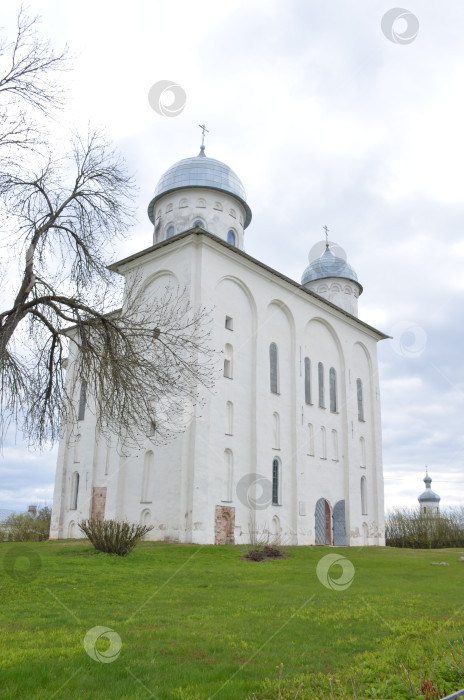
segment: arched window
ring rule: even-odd
[[[365,441],[364,437],[360,437],[360,466],[363,468],[367,467],[366,466],[366,450]]]
[[[83,380],[81,383],[80,392],[78,412],[78,420],[84,420],[85,415],[86,401],[87,386],[87,382]]]
[[[321,459],[327,459],[327,445],[326,434],[326,430],[324,426],[321,426],[321,437],[320,435],[321,443]]]
[[[175,232],[175,229],[173,225],[169,225],[167,228],[166,233],[166,239],[169,239],[174,236]]]
[[[226,434],[229,435],[233,435],[233,404],[231,401],[227,401],[226,406]]]
[[[236,218],[236,213],[235,209],[231,208],[229,211],[229,215],[233,217],[234,218]]]
[[[225,473],[224,484],[225,488],[223,501],[232,501],[233,472],[233,455],[231,449],[226,449],[224,452],[224,463]]]
[[[279,471],[280,471],[279,467],[279,463],[278,459],[274,459],[272,465],[272,505],[279,505],[279,482],[280,476]]]
[[[361,479],[360,485],[361,489],[361,501],[362,515],[367,515],[367,493],[366,478],[364,475]]]
[[[361,379],[358,378],[356,381],[357,391],[357,396],[358,416],[358,420],[364,421],[364,417],[363,396],[363,388]]]
[[[78,472],[74,472],[72,483],[71,500],[71,510],[76,510],[77,508],[78,497],[79,489],[79,482],[80,478]]]
[[[188,207],[188,202],[187,198],[182,198],[179,203],[179,208],[184,208]]]
[[[193,224],[194,228],[195,227],[205,228],[205,226],[202,220],[198,219],[196,219]]]
[[[330,412],[337,412],[337,382],[336,371],[332,366],[329,371],[330,395]]]
[[[156,421],[152,420],[151,420],[149,424],[148,435],[148,437],[154,437],[156,434]]]
[[[273,444],[274,449],[280,449],[280,418],[278,413],[274,412],[273,416],[273,420],[274,446]]]
[[[269,348],[270,364],[270,389],[272,393],[278,394],[279,392],[278,360],[278,349],[276,343],[271,343]]]
[[[144,459],[143,471],[142,476],[141,499],[140,498],[141,503],[152,503],[151,492],[151,483],[153,478],[154,462],[154,454],[151,450],[146,452]]]
[[[304,378],[305,404],[311,404],[311,365],[309,357],[305,357],[304,362],[304,369],[305,371]]]
[[[314,430],[313,426],[310,422],[308,425],[308,453],[310,456],[314,456]]]
[[[169,203],[166,208],[166,213],[170,213],[173,209],[173,204],[171,203]]]
[[[215,210],[222,211],[223,209],[222,205],[219,201],[215,201],[213,207]]]
[[[224,377],[232,379],[233,377],[233,349],[230,344],[226,344],[225,348],[224,369]]]
[[[278,544],[280,543],[281,527],[280,521],[279,517],[275,515],[272,519],[271,524],[271,542]]]
[[[206,206],[206,200],[203,198],[199,198],[197,201],[196,206],[199,208],[205,208]]]
[[[339,461],[338,437],[338,435],[336,429],[332,429],[332,460],[335,461]]]
[[[227,236],[227,241],[229,245],[235,246],[236,244],[236,236],[234,231],[233,230],[229,230]]]
[[[80,448],[81,434],[77,434],[74,440],[73,460],[75,464],[80,462]]]
[[[318,365],[318,400],[319,398],[318,404],[320,408],[325,408],[325,404],[324,381],[324,368],[323,363],[319,362]]]

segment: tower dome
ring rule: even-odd
[[[310,252],[310,263],[303,272],[301,284],[352,314],[357,316],[357,300],[363,289],[353,268],[344,258],[334,254],[328,241],[325,242],[325,249],[321,255],[311,260]]]
[[[148,216],[155,227],[154,244],[195,226],[199,226],[243,249],[243,232],[251,222],[252,214],[246,199],[245,189],[240,179],[230,167],[221,161],[205,156],[205,145],[201,145],[199,156],[182,159],[171,166],[161,177],[155,189],[155,193],[148,207]]]
[[[426,470],[426,475],[423,480],[426,485],[426,489],[418,498],[421,513],[430,514],[438,514],[439,510],[439,503],[441,499],[440,496],[431,490],[431,484],[432,480],[427,471]]]

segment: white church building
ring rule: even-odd
[[[188,288],[192,304],[214,308],[213,343],[223,354],[224,371],[204,405],[182,434],[168,444],[156,446],[147,437],[146,444],[125,454],[96,435],[95,416],[83,406],[79,413],[77,450],[65,426],[58,456],[50,538],[82,538],[77,522],[90,517],[123,519],[154,525],[147,539],[202,544],[242,544],[258,539],[296,545],[385,545],[380,406],[376,344],[387,336],[357,318],[358,297],[363,291],[356,274],[337,248],[328,243],[303,272],[301,285],[244,252],[244,235],[252,216],[241,181],[227,164],[206,156],[203,144],[198,156],[179,161],[161,176],[147,212],[154,229],[152,246],[110,266],[128,280],[136,271],[146,287],[160,293],[170,284]]]

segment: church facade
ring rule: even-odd
[[[287,544],[384,545],[384,513],[380,410],[376,344],[387,336],[357,318],[357,301],[362,288],[353,269],[329,243],[304,272],[300,285],[244,252],[244,233],[252,218],[242,183],[228,165],[206,156],[203,145],[198,156],[179,161],[161,177],[147,213],[154,227],[153,246],[110,266],[129,281],[136,273],[149,293],[160,294],[170,285],[188,288],[192,304],[213,308],[213,345],[223,353],[223,372],[201,410],[195,407],[186,430],[169,444],[154,446],[151,440],[127,453],[96,435],[95,418],[91,411],[80,410],[77,440],[71,441],[65,425],[59,450],[52,515],[51,538],[81,537],[77,522],[88,517],[126,519],[155,526],[147,539],[205,544],[239,544],[262,539]]]

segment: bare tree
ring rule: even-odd
[[[185,402],[193,405],[199,400],[198,385],[211,386],[213,379],[207,310],[191,308],[187,291],[169,288],[155,298],[149,299],[136,275],[128,284],[122,309],[115,308],[120,289],[106,265],[114,242],[126,233],[133,220],[134,184],[121,159],[100,134],[89,131],[85,139],[74,137],[69,154],[59,159],[49,149],[45,159],[31,158],[32,164],[15,162],[16,148],[35,148],[35,137],[27,132],[26,117],[19,111],[20,119],[0,141],[8,166],[0,173],[1,229],[7,231],[6,246],[12,260],[20,261],[20,278],[11,302],[0,313],[0,442],[12,420],[20,427],[31,445],[40,446],[59,437],[60,423],[76,421],[79,396],[83,396],[95,412],[99,431],[137,440],[148,430],[148,423],[156,425],[156,440],[166,440],[186,423]],[[47,44],[28,40],[31,23],[20,14],[17,40],[10,48],[12,61],[8,72],[0,80],[0,102],[4,94],[45,112],[55,103],[56,91],[46,77],[63,59],[54,57]],[[72,366],[67,380],[64,375],[63,365],[68,353]]]
[[[43,130],[36,125],[32,108],[42,116],[50,117],[53,112],[64,105],[64,93],[60,85],[54,79],[56,72],[67,70],[69,66],[67,46],[61,53],[55,53],[49,42],[43,40],[36,33],[39,17],[29,17],[22,7],[18,13],[16,38],[11,42],[0,37],[0,103],[2,107],[0,111],[0,166],[2,170],[17,170],[20,164],[21,150],[34,150],[45,141]]]

